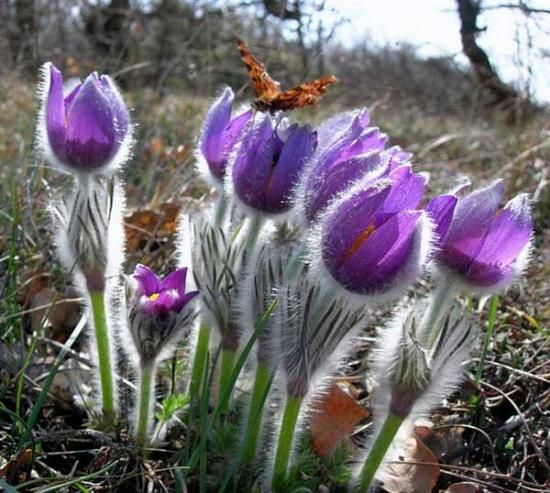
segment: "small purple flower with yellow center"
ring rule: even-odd
[[[479,291],[495,291],[508,284],[523,271],[528,259],[531,239],[533,231],[529,200],[527,194],[518,195],[508,202],[503,209],[498,208],[504,193],[503,181],[498,180],[486,188],[475,191],[459,201],[447,234],[437,258],[440,268],[470,288]]]
[[[425,212],[417,209],[424,191],[425,179],[422,175],[413,173],[410,166],[401,166],[390,172],[387,177],[374,183],[367,179],[365,184],[360,182],[347,194],[328,208],[321,221],[317,234],[312,241],[313,251],[319,251],[320,255],[314,256],[314,264],[329,272],[331,278],[348,291],[360,295],[367,295],[372,302],[383,301],[393,297],[404,290],[420,273],[430,253],[432,223]]]
[[[84,82],[77,85],[67,94],[64,89],[63,77],[60,71],[50,63],[46,63],[42,70],[42,87],[43,103],[38,125],[38,144],[47,159],[53,163],[70,172],[91,173],[102,173],[115,169],[128,157],[131,135],[128,110],[112,79],[106,75],[100,75],[96,72],[89,75]]]
[[[292,206],[291,200],[295,186],[307,160],[311,157],[317,144],[317,135],[306,126],[288,125],[286,120],[268,115],[256,115],[254,124],[247,128],[235,153],[232,168],[232,187],[238,199],[245,207],[268,214],[277,214],[287,212]]]
[[[199,143],[200,155],[206,162],[210,173],[217,183],[222,183],[224,178],[229,156],[240,137],[244,129],[252,117],[252,111],[250,110],[244,112],[235,117],[231,118],[234,95],[230,87],[226,87],[219,98],[213,103],[208,112],[204,122]]]
[[[138,265],[133,276],[136,283],[134,296],[130,303],[130,329],[133,340],[142,361],[150,361],[155,360],[164,348],[183,330],[189,331],[194,311],[188,309],[188,304],[200,293],[196,291],[185,292],[187,268],[179,268],[161,280],[152,270],[145,266]]]
[[[319,131],[321,136],[330,141],[330,145],[321,142],[322,147],[317,150],[307,167],[301,181],[299,197],[301,197],[303,211],[308,221],[314,221],[333,199],[348,189],[355,182],[367,174],[373,174],[373,179],[380,177],[384,169],[390,162],[390,156],[381,154],[387,141],[388,137],[376,128],[368,127],[369,121],[368,114],[365,110],[356,114],[354,118],[349,122],[349,113],[344,113],[341,117],[335,116],[322,125]],[[349,126],[342,131],[344,124],[350,122]]]
[[[179,336],[186,337],[190,332],[195,313],[190,307],[190,302],[200,293],[196,291],[186,292],[187,268],[179,268],[161,280],[152,270],[145,266],[139,264],[134,271],[134,286],[130,286],[129,299],[129,331],[137,352],[137,357],[132,358],[139,382],[136,404],[137,413],[134,431],[137,446],[141,449],[147,446],[152,428],[152,415],[155,375],[158,362],[168,352]]]

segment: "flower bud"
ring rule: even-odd
[[[224,177],[229,155],[238,141],[245,127],[251,119],[252,115],[252,111],[248,110],[233,118],[231,118],[234,95],[230,87],[226,87],[219,98],[213,103],[208,112],[202,128],[199,146],[201,156],[206,162],[211,175],[217,181],[221,183]]]
[[[360,183],[327,210],[320,225],[319,238],[313,240],[314,250],[316,240],[320,245],[320,255],[323,265],[336,283],[353,293],[371,296],[373,300],[378,297],[387,298],[406,288],[420,273],[429,253],[431,237],[431,222],[423,211],[416,210],[424,192],[425,178],[412,172],[410,166],[398,167],[388,174],[388,178],[374,183]]]
[[[89,75],[83,83],[79,84],[68,94],[64,94],[63,75],[50,63],[46,63],[42,70],[43,101],[38,129],[39,139],[38,145],[48,160],[70,172],[95,173],[103,173],[120,165],[127,157],[129,151],[130,129],[128,110],[112,79],[106,75],[99,76],[96,71]]]
[[[240,145],[236,150],[232,170],[232,178],[233,188],[240,202],[246,206],[258,211],[275,214],[288,211],[291,206],[291,196],[300,174],[306,162],[312,155],[317,143],[316,133],[311,131],[307,126],[292,125],[286,128],[286,121],[266,115],[256,115],[256,121],[245,132]]]
[[[200,293],[197,291],[185,292],[187,268],[177,269],[162,280],[158,278],[154,272],[146,266],[138,265],[134,273],[135,289],[130,293],[129,326],[131,335],[141,361],[144,365],[155,361],[163,350],[178,334],[182,330],[190,331],[194,314],[187,304]]]
[[[502,181],[497,181],[488,187],[471,193],[459,201],[446,238],[437,257],[439,266],[447,272],[453,275],[473,289],[484,291],[498,289],[512,281],[524,268],[528,258],[530,241],[533,231],[529,200],[527,194],[521,194],[509,201],[503,209],[498,208],[504,193]]]

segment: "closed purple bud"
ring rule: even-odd
[[[389,174],[388,178],[374,183],[359,184],[346,195],[327,210],[320,227],[321,256],[326,269],[337,282],[349,291],[362,295],[387,297],[398,286],[404,289],[419,274],[428,255],[430,236],[430,223],[423,211],[415,210],[422,197],[425,183],[423,177],[412,172],[408,166]]]
[[[333,199],[345,191],[355,182],[367,174],[379,169],[380,173],[374,175],[372,179],[380,177],[383,166],[390,160],[379,155],[387,141],[387,136],[375,128],[367,127],[369,120],[368,114],[365,110],[358,113],[343,113],[330,119],[320,127],[320,146],[309,163],[302,181],[302,196],[305,215],[308,221],[314,221]],[[321,138],[327,139],[329,143],[323,142]]]
[[[44,100],[39,127],[39,144],[48,159],[70,171],[89,172],[103,172],[108,168],[115,168],[127,157],[130,130],[128,110],[111,78],[105,75],[100,76],[95,72],[89,75],[83,83],[78,85],[68,94],[64,94],[63,75],[50,63],[46,63],[43,69]]]
[[[228,160],[229,155],[240,137],[245,127],[252,118],[252,110],[246,111],[235,117],[231,118],[234,95],[230,87],[226,87],[219,98],[213,103],[208,112],[202,128],[199,146],[200,151],[208,166],[210,172],[213,177],[220,182],[223,181]]]
[[[161,280],[152,270],[145,266],[139,264],[134,271],[135,288],[129,300],[129,325],[131,334],[138,353],[142,362],[151,362],[155,360],[166,345],[170,343],[181,330],[190,330],[190,323],[193,318],[193,311],[186,309],[187,305],[198,295],[198,291],[185,292],[187,268],[179,268]]]
[[[284,121],[273,120],[269,114],[258,118],[251,127],[247,129],[235,154],[232,171],[232,178],[233,188],[240,201],[246,206],[267,213],[283,213],[291,208],[291,197],[297,181],[306,161],[310,158],[314,151],[317,143],[316,134],[306,126],[293,125],[287,128],[283,128]]]
[[[529,200],[527,194],[521,194],[509,201],[503,209],[498,208],[504,193],[502,181],[496,181],[488,187],[471,193],[459,201],[448,233],[437,259],[441,266],[458,275],[460,279],[473,288],[486,289],[497,289],[508,283],[524,269],[529,251],[529,244],[533,231]]]

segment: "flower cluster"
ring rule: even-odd
[[[61,254],[68,268],[76,267],[76,279],[86,297],[92,323],[103,413],[111,419],[124,417],[115,407],[117,384],[114,347],[121,339],[138,381],[134,413],[134,437],[140,450],[151,444],[155,379],[158,365],[184,339],[194,355],[189,377],[179,384],[191,395],[190,421],[200,413],[201,426],[208,426],[230,409],[235,399],[246,400],[246,425],[231,470],[270,453],[272,489],[278,490],[285,482],[295,447],[295,432],[313,398],[331,378],[369,322],[372,308],[403,295],[430,266],[435,288],[426,298],[413,301],[380,331],[371,372],[378,388],[374,398],[374,442],[358,475],[357,491],[368,491],[394,437],[458,386],[475,337],[472,323],[454,303],[460,293],[491,294],[507,286],[522,273],[529,255],[532,226],[528,196],[520,193],[500,209],[505,190],[501,180],[466,195],[466,187],[427,198],[428,176],[416,171],[411,154],[398,147],[387,147],[388,136],[372,125],[367,109],[339,113],[317,127],[297,124],[280,113],[266,114],[246,110],[233,113],[234,93],[226,87],[206,115],[196,151],[197,160],[220,194],[214,213],[198,214],[190,226],[183,216],[177,238],[181,266],[161,279],[148,267],[139,264],[126,284],[126,299],[121,296],[123,184],[116,172],[128,156],[131,130],[128,111],[111,78],[93,73],[83,83],[66,90],[61,73],[49,63],[43,68],[42,105],[38,128],[38,147],[45,159],[75,176],[76,188],[71,196],[55,206]],[[254,372],[252,394],[234,392],[239,378],[251,368]],[[279,419],[263,420],[264,405],[272,399]],[[258,452],[260,439],[274,432],[277,439]],[[204,449],[190,455],[191,470],[204,456]],[[210,387],[214,370],[219,373],[219,387]],[[211,418],[207,415],[211,398],[217,395]],[[199,447],[205,447],[206,438],[199,437]]]

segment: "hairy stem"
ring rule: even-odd
[[[258,440],[260,434],[263,411],[263,405],[265,401],[261,398],[266,394],[271,381],[271,373],[267,365],[259,363],[256,370],[254,385],[251,399],[246,431],[243,458],[244,462],[249,462],[253,460],[255,456]]]
[[[355,493],[367,493],[376,473],[384,458],[386,453],[399,429],[405,418],[392,413],[389,413],[380,431],[377,436],[373,445],[361,470],[358,483],[355,489]]]
[[[192,398],[196,397],[199,395],[202,383],[205,373],[205,369],[206,357],[208,350],[211,331],[211,326],[202,322],[199,328],[193,365],[190,384],[190,394]]]
[[[437,288],[435,289],[420,325],[419,332],[419,337],[426,349],[431,349],[436,343],[439,337],[442,328],[441,319],[453,301],[456,287],[453,281],[443,276],[439,276]]]
[[[276,452],[272,483],[273,490],[277,490],[277,485],[286,478],[287,470],[288,465],[293,442],[294,434],[299,414],[302,401],[301,397],[295,397],[289,395],[286,402],[281,427],[279,433],[278,443]]]
[[[98,367],[101,390],[102,402],[102,410],[107,423],[114,424],[115,415],[114,404],[115,381],[113,369],[111,362],[110,341],[105,308],[105,293],[102,291],[90,291],[90,297],[93,321],[93,325],[95,332],[96,346],[98,357]]]
[[[153,394],[153,381],[155,370],[155,364],[148,364],[141,367],[140,372],[139,402],[138,417],[136,428],[136,434],[135,436],[137,448],[142,449],[148,445],[148,436],[151,408],[152,410],[151,402]]]

